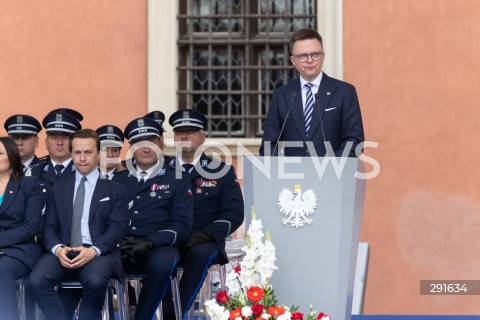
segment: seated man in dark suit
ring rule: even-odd
[[[97,165],[99,158],[100,145],[98,135],[92,130],[86,129],[75,132],[70,139],[70,147],[76,172],[70,179],[57,183],[48,190],[45,218],[45,223],[43,228],[44,244],[49,253],[45,254],[36,265],[30,276],[30,281],[36,301],[47,319],[71,319],[72,315],[68,313],[55,289],[56,284],[65,281],[80,281],[83,288],[80,307],[80,319],[101,319],[101,312],[108,283],[111,278],[122,279],[123,274],[121,266],[120,251],[117,245],[128,229],[128,209],[127,192],[124,186],[106,179],[99,179],[100,175]]]

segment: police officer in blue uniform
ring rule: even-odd
[[[225,240],[230,235],[244,222],[244,206],[242,193],[233,166],[206,156],[203,152],[202,146],[206,137],[207,120],[204,115],[197,111],[188,109],[189,110],[178,110],[170,116],[169,123],[173,127],[177,156],[168,163],[173,168],[182,168],[189,176],[194,199],[193,212],[193,231],[189,236],[179,247],[181,257],[180,264],[184,270],[180,283],[180,292],[182,311],[184,316],[191,306],[204,281],[207,271],[212,264],[226,264],[228,259],[225,249]],[[170,299],[164,299],[164,313],[167,320],[174,318],[173,307]]]
[[[31,172],[30,168],[40,163],[39,158],[35,155],[35,151],[38,146],[38,138],[37,134],[42,130],[42,127],[38,120],[29,115],[19,114],[15,114],[8,118],[4,123],[4,127],[7,132],[8,136],[14,139],[19,151],[23,167],[23,171],[25,175],[30,176]]]
[[[81,129],[81,125],[77,118],[68,113],[62,112],[51,112],[42,121],[43,126],[46,130],[46,137],[45,142],[47,150],[49,154],[43,162],[31,168],[32,176],[39,176],[41,186],[48,187],[56,183],[67,179],[75,174],[75,169],[71,157],[71,153],[69,149],[69,138],[71,133]]]
[[[116,173],[126,170],[121,163],[120,156],[124,141],[124,135],[121,129],[116,126],[112,125],[105,125],[96,129],[96,133],[97,133],[100,139],[101,146],[100,159],[100,165],[99,165],[102,175],[103,176],[111,180]]]
[[[128,235],[120,244],[122,252],[122,264],[126,274],[144,274],[142,285],[135,315],[135,319],[151,319],[163,297],[179,259],[177,245],[189,235],[192,226],[193,204],[190,182],[183,174],[163,163],[163,131],[160,125],[150,118],[139,118],[130,122],[124,130],[125,135],[131,146],[130,150],[133,154],[133,159],[127,159],[126,165],[128,170],[115,175],[113,180],[127,186],[129,193],[129,210],[131,222]]]

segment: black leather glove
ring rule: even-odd
[[[124,237],[120,242],[121,257],[122,263],[125,263],[129,261],[136,263],[136,262],[131,255],[131,252],[132,246],[130,242],[133,239],[129,237]]]
[[[155,248],[155,244],[152,240],[148,239],[144,238],[146,239],[133,239],[126,241],[126,251],[134,258],[145,255],[146,254]]]
[[[184,243],[184,248],[188,250],[195,246],[195,245],[203,243],[210,242],[214,241],[214,240],[210,233],[203,229],[201,230],[197,230],[192,233],[187,239]]]
[[[152,240],[148,239],[141,239],[125,238],[121,241],[120,246],[122,257],[122,261],[126,261],[129,260],[136,263],[135,259],[142,256],[146,254],[155,248],[155,244]]]

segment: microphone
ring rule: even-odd
[[[291,94],[291,99],[287,113],[285,119],[283,123],[278,137],[276,143],[275,147],[273,151],[272,155],[274,155],[276,150],[277,150],[278,144],[282,135],[283,131],[285,126],[290,112],[294,101],[297,95],[297,92],[295,91],[294,90]]]
[[[326,152],[325,156],[328,156],[327,152],[326,141],[323,124],[320,107],[318,105],[319,98],[318,96],[318,92],[314,94],[315,102],[315,106],[318,110],[318,113],[321,127],[323,139],[323,143],[326,150]]]

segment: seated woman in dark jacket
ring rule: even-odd
[[[45,201],[44,193],[40,190],[38,177],[23,177],[22,165],[18,149],[14,141],[7,137],[0,137],[0,314],[2,319],[18,319],[18,313],[16,295],[16,280],[27,277],[42,253],[41,248],[35,241],[35,236],[40,228],[41,216]]]

